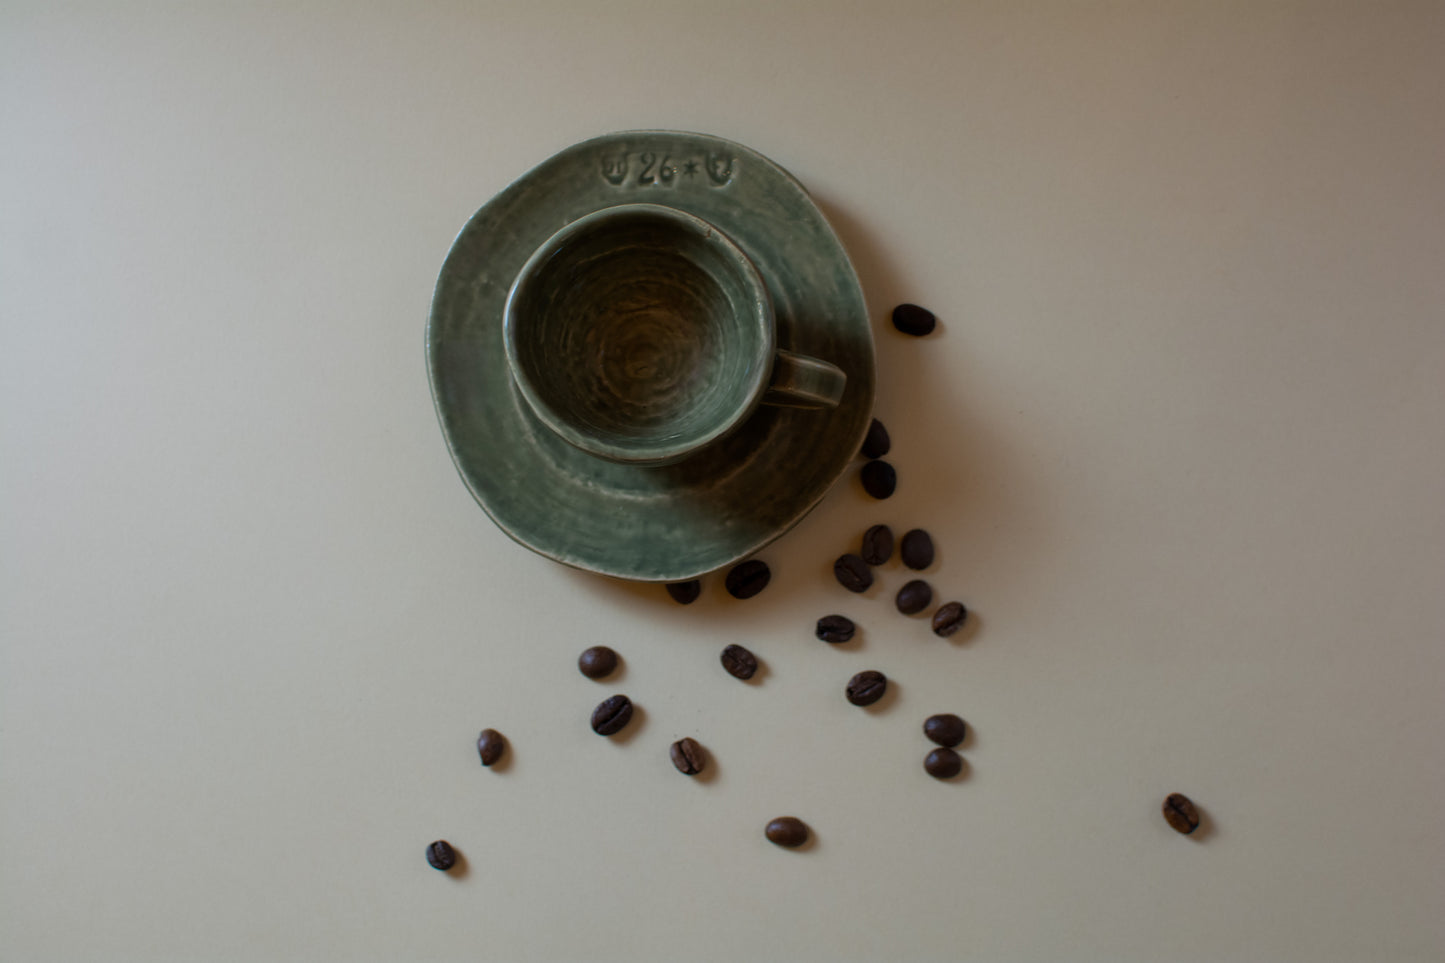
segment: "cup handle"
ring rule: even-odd
[[[842,370],[829,362],[783,350],[778,350],[769,386],[761,402],[773,406],[807,409],[819,409],[836,407],[842,397],[847,378]]]

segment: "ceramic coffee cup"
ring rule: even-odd
[[[577,448],[609,460],[641,466],[673,463],[723,438],[762,404],[821,409],[837,406],[847,380],[844,372],[829,362],[778,349],[772,301],[755,265],[721,230],[696,216],[661,205],[633,204],[602,209],[575,220],[550,237],[528,259],[511,287],[504,309],[503,334],[511,374],[522,396],[544,425]]]

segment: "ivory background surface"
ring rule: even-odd
[[[1445,757],[1445,497],[1445,122],[1445,9],[1434,3],[343,3],[6,3],[0,10],[0,883],[0,956],[16,960],[1435,960],[1445,956]],[[431,409],[421,347],[431,288],[453,236],[477,206],[550,153],[598,133],[640,126],[708,131],[748,144],[789,169],[812,191],[850,249],[876,321],[880,415],[893,433],[898,494],[872,503],[850,475],[804,523],[763,553],[776,575],[762,596],[737,603],[712,578],[697,605],[572,572],[516,547],[475,506],[452,468]],[[865,598],[840,591],[829,566],[873,522],[930,529],[941,551],[928,580],[978,613],[974,632],[946,643],[890,607],[904,570],[889,567]],[[974,726],[968,780],[940,785],[922,773],[924,717],[955,710]],[[629,740],[604,742],[586,728],[591,706],[619,690],[643,708]],[[848,707],[840,689],[861,668],[882,668],[896,684],[880,712]],[[711,781],[684,780],[666,761],[669,742],[693,734],[716,759]],[[1199,839],[1174,835],[1157,811],[1169,791],[1190,794],[1209,816]],[[577,674],[576,654],[600,641],[623,653],[626,674],[603,686]],[[940,332],[914,341],[888,327],[887,310],[905,299],[935,308]],[[786,812],[808,820],[818,842],[796,854],[765,843],[763,823]],[[815,618],[837,610],[862,624],[861,642],[835,650],[811,637]],[[716,653],[736,640],[767,663],[760,685],[723,675]],[[505,772],[478,767],[472,740],[489,725],[512,740]],[[440,836],[465,853],[467,872],[452,879],[426,867],[423,847]]]

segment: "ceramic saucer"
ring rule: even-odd
[[[709,135],[667,131],[635,131],[606,135],[567,148],[523,176],[479,209],[460,232],[440,272],[427,329],[426,352],[433,399],[451,455],[468,489],[500,528],[525,547],[575,568],[631,580],[677,582],[717,569],[751,555],[792,527],[817,504],[853,460],[870,423],[875,383],[872,333],[860,285],[840,241],[800,184],[782,168],[746,147]],[[633,202],[664,204],[696,215],[720,227],[758,267],[775,305],[779,347],[831,361],[848,375],[843,397],[837,409],[817,411],[761,406],[741,428],[716,445],[678,463],[660,467],[635,467],[606,461],[575,448],[544,427],[521,397],[510,375],[502,335],[503,309],[509,286],[530,254],[558,229],[593,210]]]

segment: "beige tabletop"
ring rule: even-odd
[[[556,960],[1403,961],[1445,958],[1445,753],[1445,18],[1438,3],[663,3],[20,3],[0,5],[0,955],[15,961]],[[452,238],[475,208],[551,153],[596,134],[641,127],[704,131],[745,143],[786,167],[810,189],[852,255],[875,322],[879,416],[892,432],[897,494],[874,502],[851,470],[810,517],[762,553],[775,574],[761,596],[737,602],[710,576],[696,605],[566,569],[518,547],[490,522],[456,476],[433,413],[421,348],[431,289]],[[892,607],[907,571],[894,563],[862,597],[835,584],[830,563],[874,523],[932,531],[939,557],[923,577],[974,612],[971,629],[945,642]],[[940,783],[924,774],[922,720],[938,711],[968,720],[967,779]],[[599,739],[586,724],[592,705],[616,691],[640,707],[626,739]],[[870,667],[893,679],[893,694],[872,712],[845,703],[843,682]],[[709,748],[711,778],[689,781],[668,763],[668,744],[685,735]],[[941,325],[923,340],[893,331],[887,312],[904,300],[932,307]],[[621,676],[598,684],[575,670],[577,653],[598,642],[623,654]],[[1184,838],[1161,819],[1160,800],[1177,790],[1199,803],[1205,826]],[[783,813],[806,819],[815,841],[801,852],[771,846],[762,827]],[[812,637],[816,618],[837,611],[861,625],[858,641],[835,649]],[[753,685],[724,674],[717,652],[738,641],[766,665]],[[509,763],[483,770],[473,743],[484,726],[507,735]],[[444,876],[423,860],[431,840],[451,841],[465,865]]]

